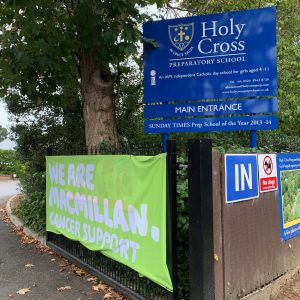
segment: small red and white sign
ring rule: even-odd
[[[276,158],[276,154],[260,154],[258,155],[259,175],[259,182],[260,192],[265,192],[274,191],[278,189],[277,170]]]

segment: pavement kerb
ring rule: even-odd
[[[17,227],[23,227],[23,231],[28,235],[41,242],[42,245],[46,246],[46,240],[45,236],[40,236],[36,233],[24,225],[24,223],[16,216],[12,213],[11,204],[15,197],[19,196],[19,194],[16,194],[9,199],[6,204],[6,208],[8,216],[13,224]]]

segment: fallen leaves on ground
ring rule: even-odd
[[[36,248],[39,252],[48,253],[49,255],[53,255],[54,254],[48,246],[42,245],[39,241],[35,246]]]
[[[36,239],[31,236],[26,234],[24,231],[24,230],[23,226],[19,227],[12,226],[12,232],[13,232],[18,236],[20,237],[20,242],[23,244],[37,244],[40,242],[36,240]]]
[[[40,241],[36,240],[35,238],[31,236],[26,234],[23,227],[17,227],[12,225],[12,229],[11,231],[20,237],[20,242],[25,245],[29,244],[33,244],[38,251],[41,252],[52,254],[54,254],[53,253],[49,247],[47,246],[42,245]]]
[[[29,288],[23,288],[16,292],[16,294],[18,294],[23,295],[31,291],[30,290]]]
[[[109,290],[109,287],[106,285],[102,283],[97,284],[99,285],[94,285],[92,288],[94,291],[99,292],[105,293],[103,297],[103,299],[112,299],[114,296],[112,292],[106,290]]]
[[[95,291],[100,292],[98,291],[104,292],[107,288],[108,290],[108,286],[100,282],[99,284],[92,286],[92,289]]]
[[[92,290],[96,292],[100,292],[104,294],[103,299],[107,300],[112,299],[122,300],[126,300],[127,298],[123,296],[118,293],[112,288],[105,284],[100,281],[97,285],[92,286]]]
[[[106,293],[103,298],[104,299],[112,299],[113,297],[114,296],[110,293]]]
[[[111,288],[100,281],[97,285],[98,279],[70,262],[67,259],[63,258],[63,262],[59,265],[60,269],[59,271],[62,272],[66,270],[66,269],[70,267],[70,272],[77,276],[83,277],[84,276],[88,282],[93,282],[92,290],[95,292],[100,292],[104,294],[104,299],[110,299],[114,298],[118,300],[124,300],[128,299],[121,295]],[[41,242],[30,236],[25,233],[23,227],[18,227],[11,225],[12,230],[11,231],[20,237],[20,242],[25,245],[30,244],[34,245],[38,252],[48,253],[50,255],[54,255],[60,258],[62,257],[52,251],[52,249],[47,246],[42,245]],[[5,223],[10,223],[10,219],[5,208],[0,208],[0,219]],[[71,289],[73,287],[67,286],[57,288],[58,291],[62,291]],[[30,289],[26,288],[16,292],[19,294],[24,293],[24,294],[30,291]],[[33,267],[32,264],[28,264],[24,266],[28,268]],[[57,259],[53,258],[50,260],[53,262]],[[81,300],[79,298],[75,300]]]
[[[63,259],[63,262],[59,264],[60,269],[59,272],[62,272],[66,270],[71,264],[72,263],[67,260],[67,259]]]
[[[70,290],[73,288],[70,286],[64,286],[56,289],[59,291]]]
[[[289,294],[284,293],[285,298],[287,298],[293,300],[300,300],[300,296],[297,295],[293,293],[289,293]]]
[[[88,274],[87,277],[87,281],[90,282],[96,283],[98,279],[95,277]]]
[[[86,276],[87,274],[87,272],[86,272],[80,268],[72,264],[72,268],[71,269],[73,273],[77,276],[81,277],[82,276]]]
[[[7,213],[7,212],[6,208],[1,208],[0,211],[0,218],[3,222],[7,224],[10,223],[10,219]]]

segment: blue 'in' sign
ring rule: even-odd
[[[258,177],[257,154],[225,154],[225,173],[226,203],[229,203],[257,198],[258,198],[259,194]]]

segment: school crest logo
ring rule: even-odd
[[[194,35],[194,23],[190,23],[188,24],[169,25],[168,28],[169,38],[175,48],[181,51],[183,51],[188,47],[192,40]]]

